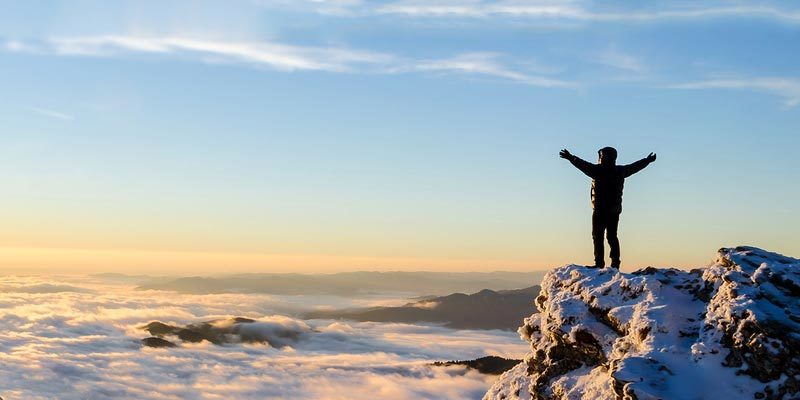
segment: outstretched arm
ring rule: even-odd
[[[640,171],[656,160],[656,154],[651,152],[648,156],[640,160],[628,165],[624,166],[624,176],[628,177]]]
[[[564,149],[559,152],[560,157],[566,159],[571,162],[571,164],[580,170],[585,174],[590,177],[594,179],[595,177],[596,165],[588,162],[576,156],[571,154],[568,150]]]

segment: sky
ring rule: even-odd
[[[621,228],[623,270],[649,265],[691,267],[708,264],[719,247],[749,244],[793,256],[800,256],[800,166],[795,155],[800,146],[800,9],[795,2],[702,2],[482,1],[240,0],[218,1],[2,1],[0,20],[0,116],[0,270],[8,272],[116,272],[217,274],[231,272],[330,272],[352,270],[528,271],[591,261],[589,179],[556,155],[563,147],[593,162],[600,147],[616,146],[621,164],[632,162],[656,151],[659,160],[626,182]]]

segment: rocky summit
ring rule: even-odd
[[[540,294],[535,301],[538,312],[527,318],[519,329],[520,335],[531,344],[531,351],[520,364],[502,375],[485,396],[485,400],[542,399],[800,399],[800,260],[752,247],[721,248],[712,266],[691,270],[647,268],[631,273],[623,273],[613,269],[592,269],[576,265],[568,265],[549,272],[543,280]]]

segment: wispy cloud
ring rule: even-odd
[[[450,58],[430,61],[422,61],[414,64],[408,67],[415,71],[438,72],[457,72],[478,75],[497,77],[525,84],[544,87],[573,87],[577,85],[572,82],[541,76],[528,74],[510,69],[498,61],[499,55],[494,53],[467,53]]]
[[[703,7],[669,10],[658,10],[638,12],[597,13],[591,12],[586,14],[589,20],[617,22],[641,22],[665,20],[680,20],[701,19],[730,17],[743,18],[765,18],[795,23],[800,23],[800,10],[792,9],[783,9],[764,6],[736,6],[734,7]]]
[[[342,48],[305,47],[266,42],[239,42],[203,40],[179,37],[96,36],[91,37],[53,38],[46,42],[52,51],[61,55],[77,55],[108,56],[127,52],[138,53],[177,54],[215,56],[217,61],[247,62],[283,70],[309,70],[339,72],[353,71],[355,65],[381,65],[391,61],[392,56],[380,53]]]
[[[7,40],[4,44],[5,49],[9,51],[18,52],[36,53],[39,50],[38,47],[32,45],[21,41],[13,40]]]
[[[74,118],[73,116],[68,114],[43,108],[35,107],[31,110],[37,113],[48,117],[63,120],[73,120]]]
[[[393,14],[422,17],[466,17],[479,18],[497,16],[509,16],[536,19],[552,19],[607,22],[641,22],[665,20],[684,20],[727,17],[750,18],[767,18],[800,24],[800,9],[783,9],[771,6],[755,6],[737,5],[733,6],[715,5],[695,5],[687,7],[666,9],[657,8],[641,11],[619,9],[611,11],[595,11],[584,1],[557,1],[553,0],[535,1],[413,1],[398,1],[378,6],[368,10],[362,10],[362,13]]]
[[[317,13],[325,15],[340,16],[356,16],[365,5],[365,0],[252,0],[257,4],[268,6],[277,6],[294,9],[303,10],[312,10]]]
[[[431,72],[489,76],[527,85],[543,87],[572,87],[575,83],[520,71],[500,62],[500,55],[495,53],[467,53],[448,58],[429,60],[421,60],[384,53],[337,47],[317,47],[299,46],[268,42],[248,42],[214,41],[180,37],[150,37],[106,35],[102,36],[53,38],[37,43],[26,43],[15,41],[13,46],[7,44],[6,48],[12,51],[71,56],[117,57],[132,54],[146,54],[190,58],[194,58],[203,62],[226,63],[242,63],[284,71],[321,71],[339,73],[386,73]],[[42,114],[49,111],[41,109]],[[58,114],[50,112],[51,116]]]
[[[787,107],[794,107],[800,104],[800,79],[795,78],[777,77],[756,77],[754,78],[742,78],[714,79],[683,83],[665,86],[666,88],[673,89],[698,90],[709,89],[749,90],[766,93],[778,96],[783,98]]]
[[[498,15],[504,15],[549,18],[587,19],[587,11],[582,7],[571,1],[530,1],[526,2],[508,1],[416,1],[398,1],[384,4],[369,11],[379,14],[397,14],[424,17],[448,16],[453,17],[486,17]]]
[[[473,18],[510,17],[532,20],[554,21],[638,23],[652,21],[685,20],[702,20],[712,18],[759,18],[800,24],[800,9],[783,6],[772,2],[748,2],[725,0],[715,0],[703,2],[604,2],[588,0],[397,0],[379,1],[357,0],[250,0],[259,5],[332,16],[363,17],[394,15],[416,18]],[[789,1],[785,4],[795,5]]]
[[[638,73],[644,72],[646,69],[644,64],[640,58],[630,54],[625,53],[615,49],[611,49],[606,51],[596,54],[593,60],[597,63],[615,68]]]

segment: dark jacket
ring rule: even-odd
[[[574,155],[569,161],[576,167],[592,179],[591,198],[593,210],[604,212],[622,213],[622,199],[624,179],[638,172],[649,165],[650,161],[646,157],[629,165],[614,165],[592,164]]]

